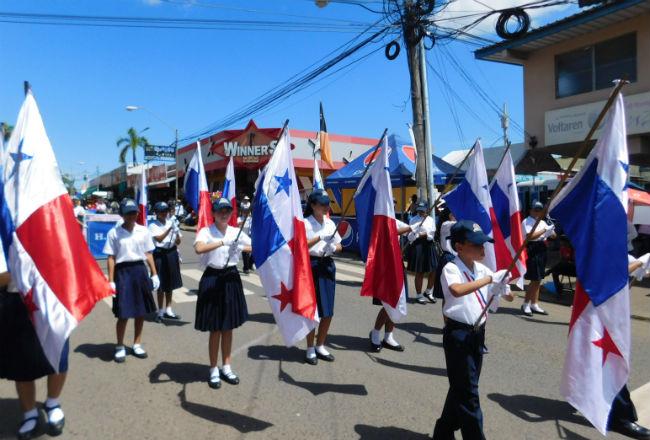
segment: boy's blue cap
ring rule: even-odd
[[[228,199],[222,197],[212,203],[212,211],[214,212],[218,211],[222,209],[227,209],[232,210],[233,208],[231,204],[228,200]]]
[[[167,203],[160,201],[162,202],[157,202],[154,206],[154,211],[157,212],[168,212],[169,210],[169,206]]]
[[[138,211],[138,207],[134,200],[132,199],[127,199],[129,198],[122,200],[122,201],[120,205],[120,212],[123,216],[124,215],[132,213],[137,213]]]
[[[531,208],[537,210],[543,210],[544,206],[540,201],[536,200],[534,201],[533,202]]]
[[[480,245],[487,242],[494,243],[493,239],[486,235],[478,224],[468,220],[459,220],[451,228],[451,232],[450,239],[452,243],[461,243],[467,241],[474,244]]]
[[[425,202],[419,202],[416,206],[416,212],[427,212],[428,210],[428,204]]]
[[[309,202],[312,203],[316,203],[321,205],[325,205],[329,206],[330,204],[330,199],[328,194],[325,190],[317,189],[312,192],[309,196]]]

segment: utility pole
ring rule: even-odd
[[[422,97],[423,119],[424,146],[425,152],[426,174],[428,204],[431,207],[435,199],[434,193],[435,191],[433,171],[433,155],[431,139],[430,116],[428,86],[426,63],[426,50],[424,46],[424,40],[421,40],[418,46],[420,54],[420,70]],[[431,210],[432,214],[436,210]]]
[[[175,129],[175,184],[175,197],[174,204],[178,203],[179,197],[179,193],[178,176],[179,178],[178,170],[179,166],[178,155],[178,129]],[[166,174],[165,177],[167,177]]]
[[[509,117],[506,103],[504,103],[503,107],[503,111],[501,117],[501,125],[503,132],[504,147],[507,149],[510,144],[509,137],[508,139]]]

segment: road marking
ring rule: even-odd
[[[181,269],[181,274],[190,278],[196,281],[200,281],[201,278],[203,274],[203,272],[197,269]]]
[[[259,287],[263,287],[263,286],[259,277],[259,275],[252,273],[247,274],[249,275],[244,275],[241,277],[242,281],[245,281],[250,283]]]

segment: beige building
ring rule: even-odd
[[[625,77],[631,82],[623,90],[625,98],[630,162],[635,165],[650,166],[650,0],[620,0],[610,1],[536,29],[517,39],[503,41],[476,51],[475,56],[479,59],[519,65],[523,66],[524,84],[524,101],[526,140],[529,147],[564,156],[571,156],[586,136],[611,91],[613,79]]]

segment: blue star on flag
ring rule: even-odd
[[[278,194],[283,189],[286,193],[288,197],[289,195],[289,190],[292,184],[292,180],[289,178],[288,173],[288,168],[285,172],[284,176],[274,176],[274,177],[278,183],[278,186],[275,194]]]
[[[23,140],[21,140],[18,149],[17,153],[9,153],[14,162],[14,165],[12,171],[9,176],[10,178],[16,174],[20,165],[21,161],[32,159],[33,157],[22,152]]]

